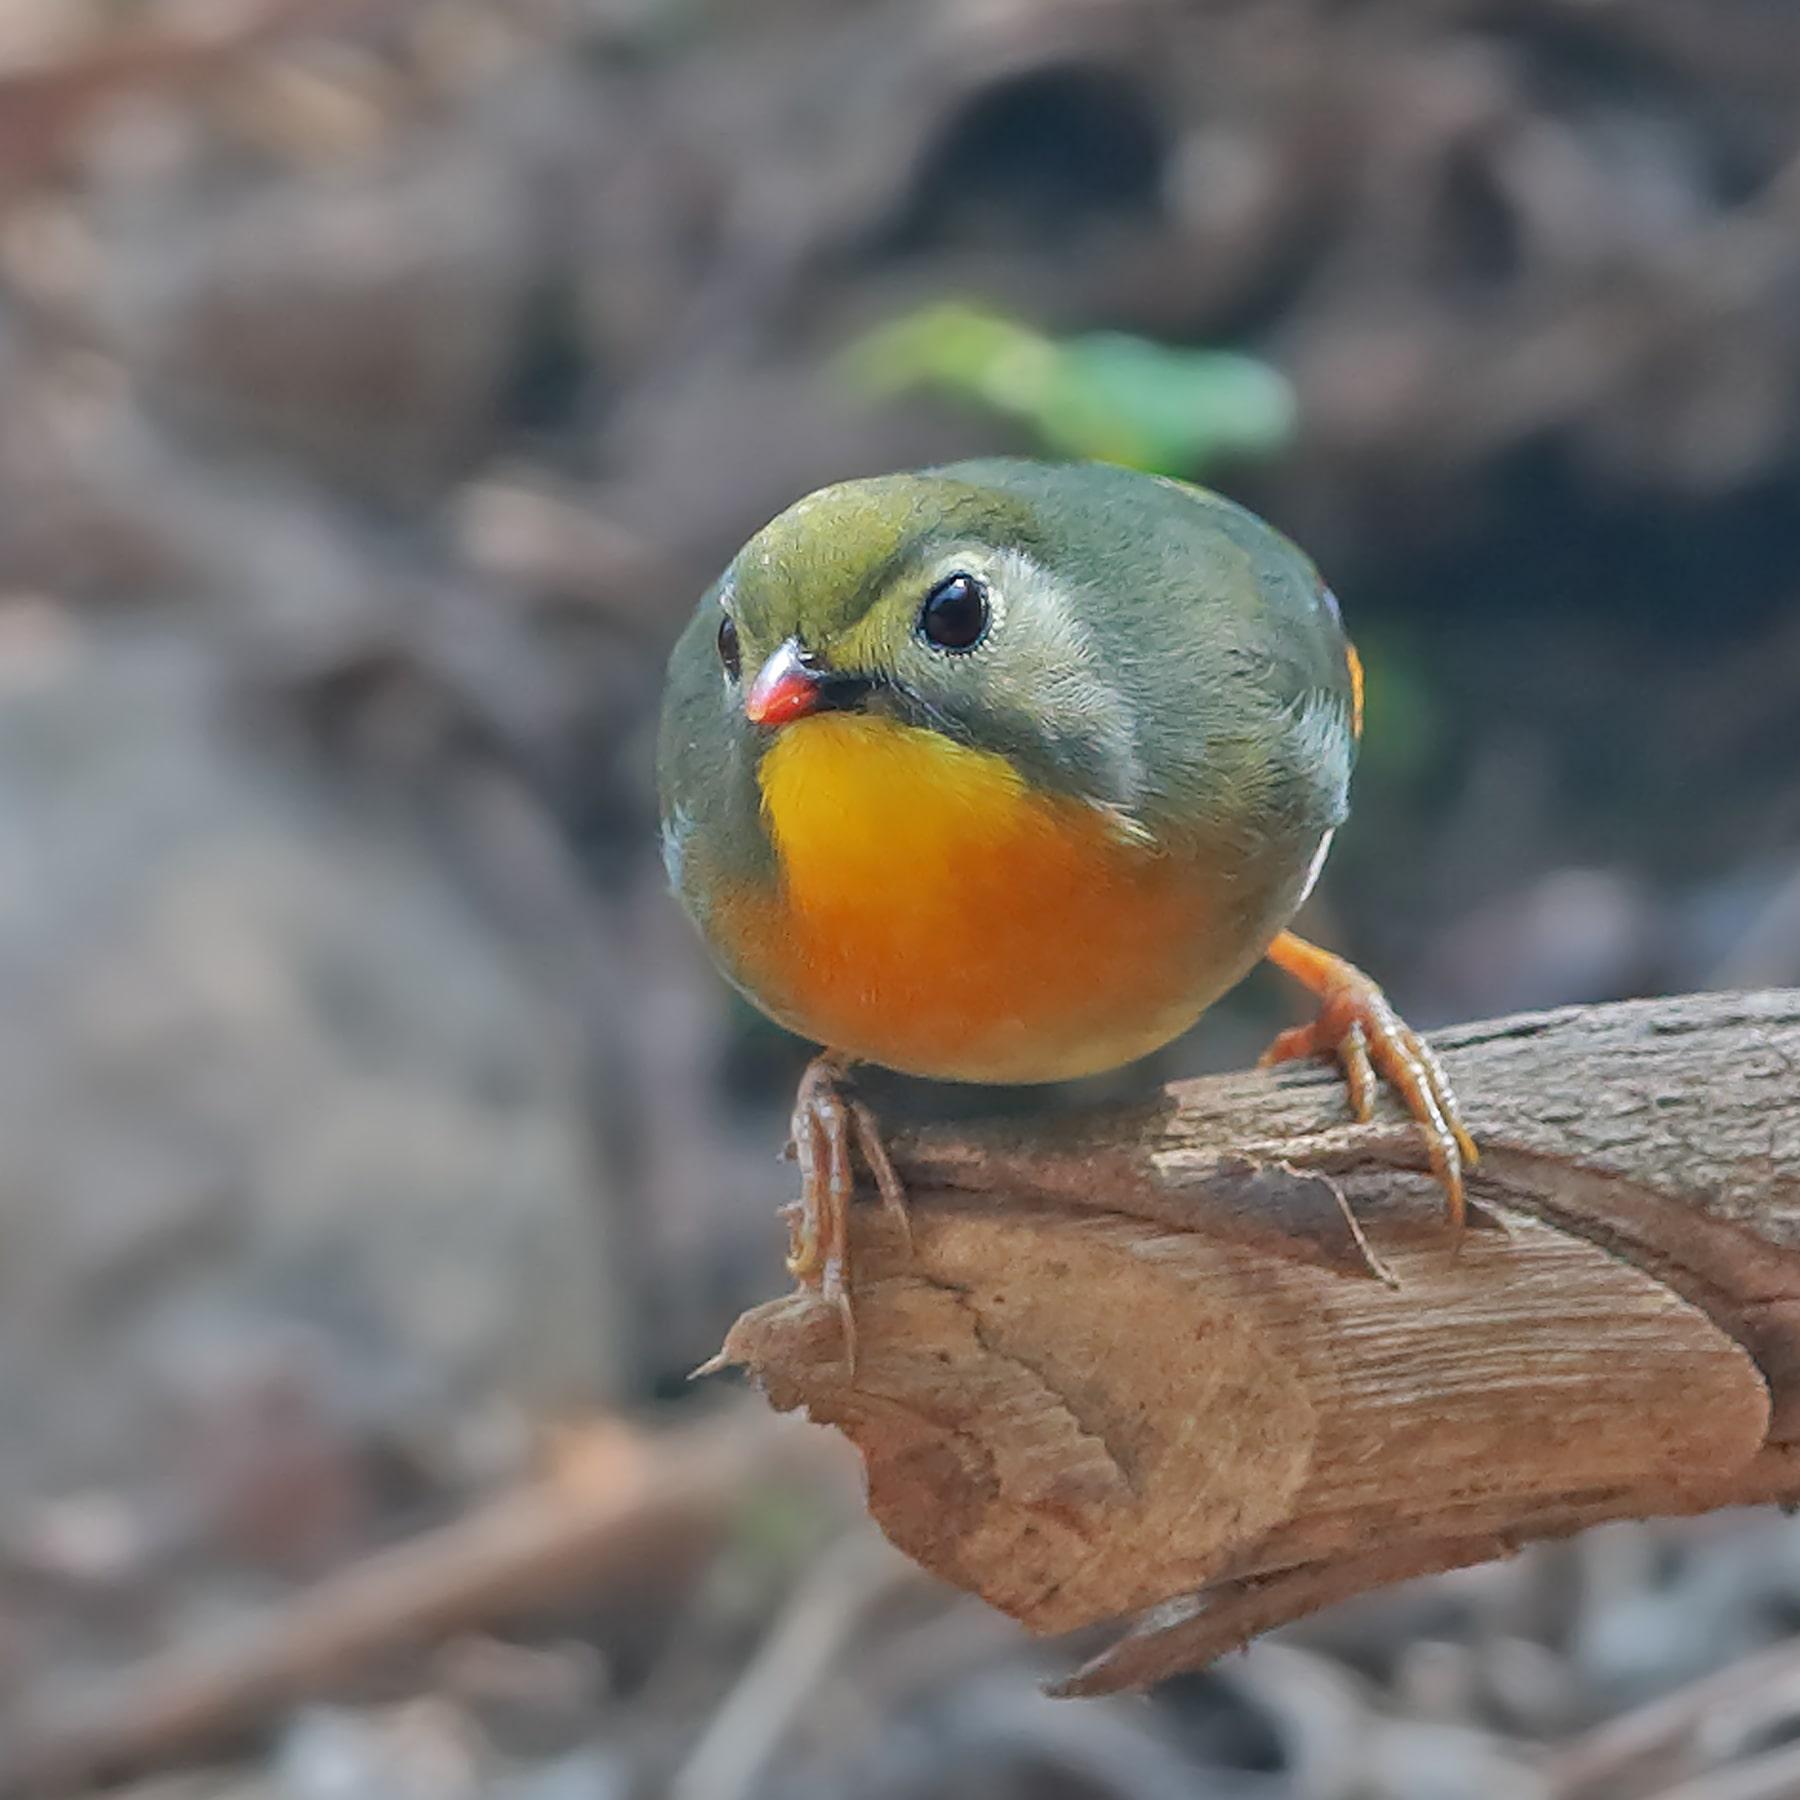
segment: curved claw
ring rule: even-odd
[[[1334,1055],[1344,1068],[1352,1110],[1359,1121],[1372,1118],[1375,1078],[1379,1074],[1396,1090],[1421,1128],[1431,1170],[1445,1191],[1448,1223],[1460,1239],[1466,1215],[1464,1171],[1478,1162],[1478,1150],[1462,1121],[1454,1094],[1435,1052],[1398,1017],[1378,985],[1353,965],[1287,932],[1270,945],[1269,959],[1304,983],[1322,1001],[1318,1018],[1310,1024],[1281,1032],[1261,1060],[1264,1066],[1313,1055]]]
[[[1366,1032],[1359,1019],[1352,1022],[1336,1050],[1345,1074],[1352,1112],[1359,1122],[1369,1122],[1373,1116],[1376,1079]]]
[[[852,1296],[849,1210],[855,1191],[852,1149],[859,1150],[873,1177],[885,1209],[896,1219],[910,1248],[911,1230],[904,1188],[886,1150],[874,1115],[863,1102],[846,1096],[840,1087],[846,1070],[842,1060],[828,1053],[815,1058],[802,1076],[791,1120],[791,1147],[801,1176],[801,1199],[781,1210],[789,1228],[788,1270],[801,1285],[813,1288],[838,1311],[846,1360],[854,1373],[858,1347]]]
[[[874,1115],[866,1103],[853,1099],[849,1103],[858,1147],[874,1179],[884,1208],[898,1227],[908,1252],[913,1248],[911,1218],[904,1187],[888,1153]]]

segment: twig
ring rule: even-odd
[[[770,1433],[762,1424],[737,1416],[658,1439],[620,1426],[589,1437],[577,1457],[540,1484],[502,1497],[481,1511],[368,1558],[330,1578],[234,1641],[171,1650],[128,1676],[115,1693],[74,1719],[30,1734],[23,1752],[0,1756],[0,1795],[30,1800],[150,1770],[222,1747],[286,1704],[337,1689],[381,1654],[582,1593],[598,1593],[670,1551],[716,1530],[749,1483],[787,1459],[817,1460],[815,1433]]]
[[[1556,1750],[1544,1768],[1550,1800],[1598,1800],[1617,1789],[1625,1775],[1649,1768],[1655,1761],[1666,1765],[1673,1753],[1723,1707],[1742,1706],[1758,1694],[1800,1676],[1800,1645],[1786,1642],[1743,1659],[1605,1723]]]
[[[918,1572],[875,1539],[853,1534],[841,1539],[812,1565],[800,1587],[669,1787],[671,1800],[742,1800],[755,1792],[805,1703],[827,1682],[833,1663],[872,1607],[899,1586],[916,1584]]]
[[[1790,1800],[1800,1789],[1800,1745],[1789,1744],[1654,1793],[1651,1800]]]
[[[1262,1632],[1377,1588],[1507,1555],[1512,1546],[1494,1536],[1438,1544],[1408,1545],[1229,1583],[1151,1610],[1116,1644],[1050,1690],[1064,1697],[1089,1697],[1144,1686],[1172,1670],[1201,1666],[1232,1650],[1241,1649]]]

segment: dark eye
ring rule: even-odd
[[[741,671],[741,656],[738,630],[735,620],[727,613],[721,620],[718,631],[717,642],[720,661],[729,679],[735,682],[739,679]]]
[[[940,649],[959,653],[974,649],[986,634],[990,621],[990,612],[986,588],[976,577],[963,572],[957,572],[945,578],[928,595],[920,614],[918,629],[925,641]]]

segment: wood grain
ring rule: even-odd
[[[804,1294],[756,1308],[733,1327],[724,1354],[749,1368],[775,1404],[841,1428],[865,1457],[871,1512],[891,1539],[928,1568],[1045,1633],[1117,1618],[1135,1621],[1066,1691],[1095,1692],[1157,1679],[1342,1595],[1608,1520],[1800,1495],[1800,1193],[1800,993],[1762,993],[1575,1009],[1466,1027],[1435,1038],[1484,1155],[1470,1186],[1477,1226],[1455,1252],[1413,1131],[1397,1110],[1355,1125],[1333,1071],[1304,1069],[1179,1084],[1149,1107],[900,1140],[893,1147],[914,1202],[910,1253],[875,1207],[858,1208],[853,1252],[861,1350],[854,1376],[841,1360],[832,1312]]]

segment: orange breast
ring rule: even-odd
[[[716,919],[743,980],[778,1019],[829,1047],[908,1072],[978,1081],[1044,1081],[1119,1065],[1168,1041],[1235,975],[1208,945],[1209,905],[1201,871],[1145,842],[1104,809],[1032,789],[1005,759],[954,744],[940,735],[861,715],[828,713],[787,726],[765,756],[761,776],[764,810],[781,869],[778,885],[730,897]]]

